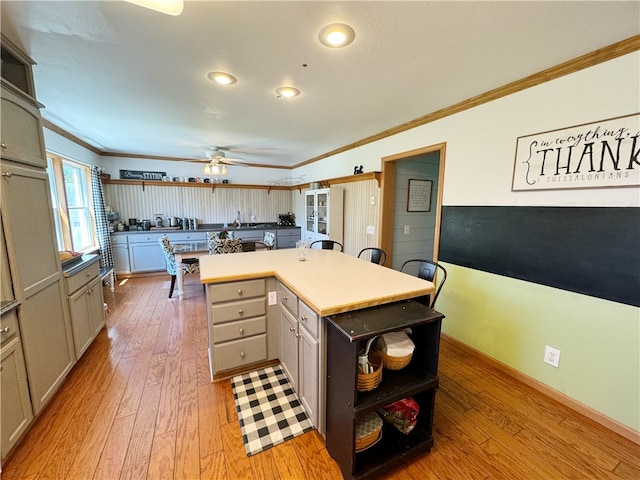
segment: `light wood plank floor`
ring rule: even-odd
[[[88,479],[302,479],[341,479],[341,475],[318,434],[312,431],[248,459],[244,452],[229,380],[211,384],[208,373],[205,296],[197,278],[186,277],[186,300],[168,299],[168,276],[130,279],[113,293],[103,289],[110,309],[106,327],[70,374],[68,379],[3,467],[2,480]],[[387,475],[387,479],[640,479],[640,447],[574,412],[443,340],[440,359],[441,386],[437,394],[434,435],[436,443],[429,454]]]

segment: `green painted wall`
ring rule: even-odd
[[[442,331],[462,342],[635,430],[640,430],[640,309],[625,305],[445,263],[449,276],[438,301],[437,309],[446,313]],[[545,344],[561,350],[559,369],[543,362]]]

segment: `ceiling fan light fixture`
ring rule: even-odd
[[[183,10],[184,6],[183,0],[124,0],[127,2],[173,16],[177,16],[181,14]]]
[[[221,85],[231,85],[236,83],[237,79],[233,76],[225,72],[220,72],[216,71],[214,72],[210,72],[206,75],[210,80]]]
[[[319,41],[324,45],[331,48],[337,48],[344,47],[352,43],[355,38],[355,31],[349,25],[338,23],[334,23],[325,26],[320,31],[318,35]]]
[[[226,175],[228,172],[226,165],[216,162],[212,162],[204,166],[204,174],[211,175]]]
[[[288,98],[295,97],[299,95],[300,95],[300,91],[296,88],[288,86],[283,86],[285,87],[280,87],[276,89],[276,93],[278,97],[284,97]]]

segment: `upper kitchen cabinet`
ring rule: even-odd
[[[339,242],[343,242],[343,211],[344,193],[343,189],[335,187],[307,191],[305,195],[305,206],[304,239],[308,244],[314,241],[331,239]]]
[[[35,92],[32,75],[32,60],[22,53],[3,35],[1,51],[2,59],[1,77],[0,136],[0,156],[6,160],[14,160],[19,162],[44,168],[46,167],[46,158],[44,146],[44,139],[39,108],[43,107],[35,99]]]

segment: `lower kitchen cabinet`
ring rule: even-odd
[[[70,317],[72,327],[76,358],[79,359],[93,341],[95,337],[105,324],[103,304],[104,304],[101,282],[99,275],[99,264],[96,257],[93,264],[74,273],[66,278],[66,287],[68,298]]]
[[[138,272],[161,271],[166,269],[164,254],[158,240],[163,234],[157,233],[152,234],[138,235],[130,235],[128,240],[129,246],[129,251],[130,267],[132,272]]]
[[[127,274],[131,273],[131,270],[129,256],[129,248],[126,235],[111,235],[112,253],[113,251],[114,271],[115,274]]]
[[[322,431],[321,427],[319,402],[321,390],[320,365],[320,336],[321,328],[320,319],[317,314],[313,311],[284,285],[280,284],[278,290],[280,301],[280,340],[281,350],[280,359],[284,370],[314,426]]]
[[[65,294],[62,277],[30,296],[20,307],[20,328],[34,414],[38,414],[64,381],[68,373],[75,363],[75,358],[72,331],[67,314],[66,308],[60,300],[65,298]]]
[[[243,368],[268,359],[266,287],[266,279],[251,280],[208,285],[207,290],[209,341],[209,356],[212,377],[221,372]]]
[[[8,453],[12,449],[33,420],[33,414],[29,394],[27,376],[19,330],[16,309],[2,315],[2,346],[0,352],[0,393],[1,397],[0,410],[0,434],[1,458],[4,459]]]

